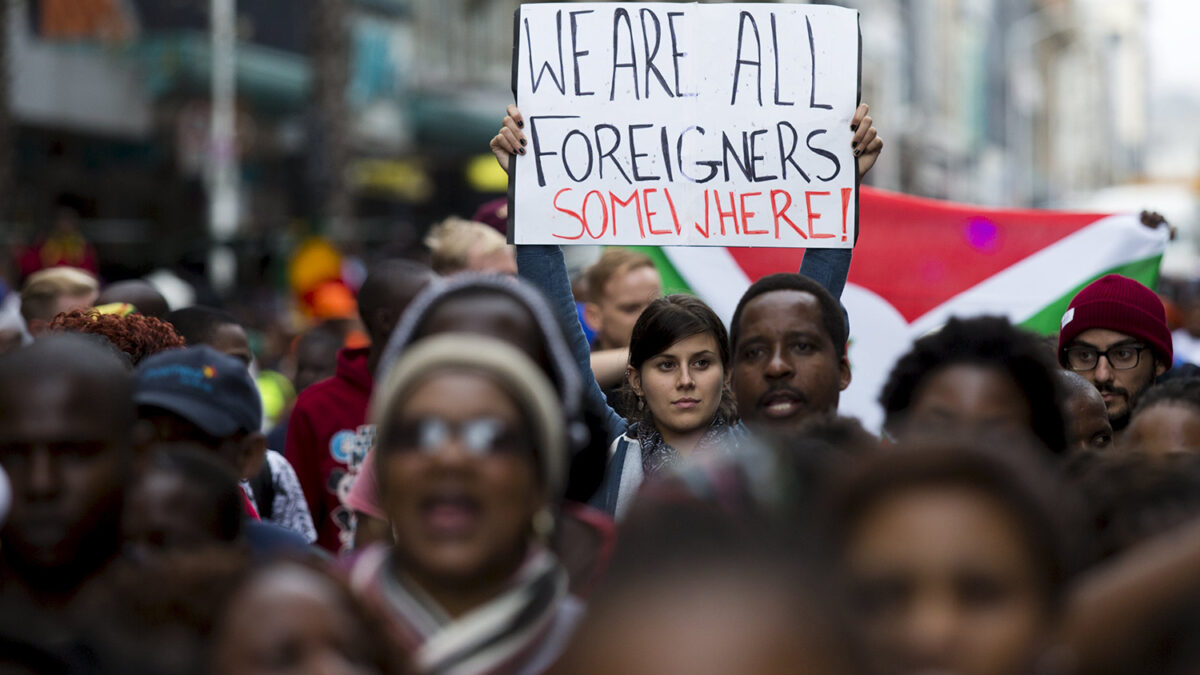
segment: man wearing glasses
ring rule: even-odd
[[[1128,424],[1132,410],[1141,394],[1154,383],[1155,378],[1170,368],[1173,359],[1172,340],[1166,321],[1163,304],[1153,291],[1134,280],[1111,273],[1088,285],[1074,297],[1062,319],[1058,345],[1058,360],[1063,367],[1078,373],[1094,385],[1103,398],[1113,430],[1119,434]]]

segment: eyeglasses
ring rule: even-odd
[[[1092,347],[1082,346],[1068,347],[1065,351],[1069,367],[1073,370],[1079,372],[1091,371],[1098,365],[1099,359],[1102,355],[1107,359],[1111,367],[1116,370],[1127,370],[1137,367],[1140,361],[1140,355],[1148,346],[1140,344],[1121,344],[1102,351]]]
[[[471,456],[480,456],[522,453],[528,446],[526,436],[511,429],[502,421],[494,418],[482,418],[453,422],[437,418],[426,418],[415,421],[400,423],[391,429],[384,444],[402,452],[420,452],[424,454],[435,454],[452,439],[456,439]]]

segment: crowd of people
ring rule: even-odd
[[[343,321],[316,326],[294,341],[292,383],[299,396],[273,427],[266,421],[252,342],[236,318],[214,307],[172,308],[151,284],[135,279],[101,286],[88,270],[56,265],[30,273],[0,322],[0,672],[177,674],[324,673],[532,674],[545,673],[959,673],[1191,673],[1200,667],[1200,376],[1174,364],[1173,341],[1162,302],[1151,289],[1117,274],[1097,279],[1073,297],[1056,341],[1035,336],[998,317],[956,318],[918,341],[895,363],[879,399],[887,418],[878,438],[837,409],[852,372],[846,351],[850,318],[839,301],[853,251],[814,248],[797,271],[757,279],[743,294],[728,326],[696,296],[667,294],[649,257],[614,248],[580,271],[554,246],[511,246],[487,224],[454,219],[430,232],[430,263],[378,260],[356,292],[358,341]],[[864,105],[850,121],[859,176],[869,172],[884,145]],[[520,111],[510,106],[491,147],[504,170],[527,146]]]

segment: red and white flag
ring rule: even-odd
[[[863,187],[860,193],[860,235],[843,299],[850,316],[850,357],[854,381],[841,398],[840,413],[859,417],[871,429],[877,430],[883,417],[876,398],[896,358],[907,350],[912,340],[944,324],[951,316],[1002,315],[1035,332],[1054,335],[1066,306],[1079,289],[1106,273],[1119,273],[1154,287],[1168,236],[1164,228],[1153,230],[1141,225],[1138,214],[1103,214],[1030,210],[992,209],[907,196]],[[751,282],[770,273],[799,270],[803,249],[677,247],[648,250],[662,273],[666,292],[691,292],[703,298],[728,322],[741,295]]]

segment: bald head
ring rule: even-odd
[[[396,259],[384,261],[372,267],[357,296],[359,314],[373,344],[383,348],[404,311],[419,292],[427,286],[436,276],[429,267],[412,261]]]
[[[146,281],[139,279],[116,282],[106,287],[100,294],[96,302],[97,306],[114,303],[128,303],[133,305],[141,314],[162,319],[170,310],[167,302],[162,294]]]
[[[130,457],[130,437],[135,418],[131,374],[113,353],[92,338],[76,334],[55,334],[0,357],[0,461],[12,481],[13,503],[9,521],[0,533],[0,556],[10,573],[44,603],[66,602],[78,591],[81,584],[115,556],[119,543],[117,529]]]
[[[1061,402],[1067,427],[1069,446],[1072,452],[1091,450],[1103,450],[1110,447],[1113,441],[1113,431],[1104,401],[1099,392],[1088,380],[1073,371],[1057,370],[1055,376],[1062,397]]]
[[[126,424],[135,418],[132,396],[132,374],[126,362],[101,337],[72,333],[57,333],[39,339],[30,345],[0,356],[0,401],[20,401],[30,387],[40,384],[62,384],[71,390],[71,400],[79,402],[83,408],[97,410],[113,418],[114,423]],[[0,421],[12,415],[13,408],[3,404],[0,408]],[[81,408],[80,414],[88,412]]]

